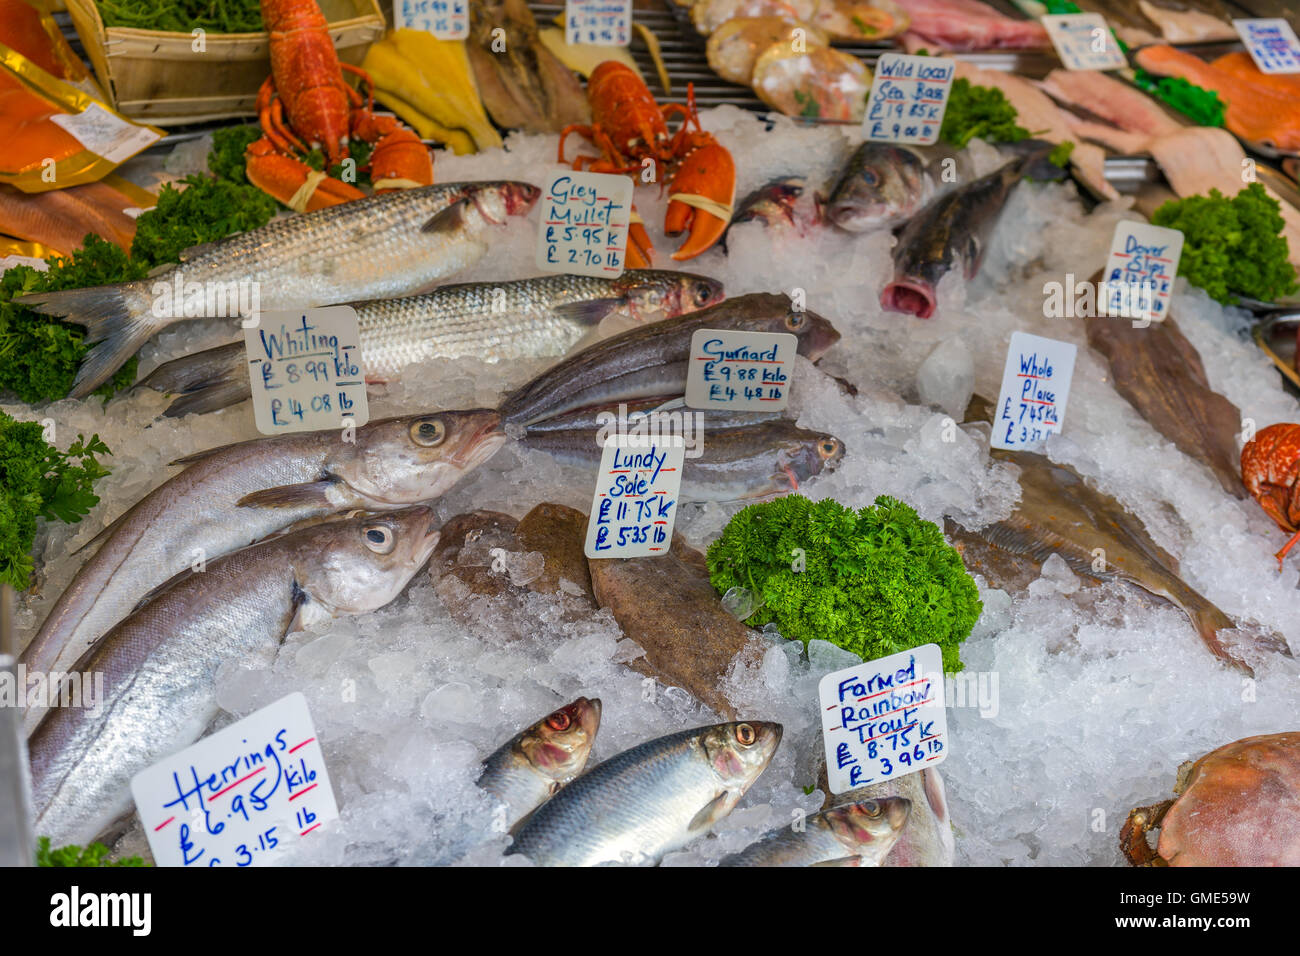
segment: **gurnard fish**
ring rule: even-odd
[[[131,808],[130,781],[136,773],[196,741],[221,710],[215,699],[216,674],[223,663],[262,667],[272,664],[286,634],[295,626],[378,609],[393,600],[427,560],[438,539],[433,509],[420,506],[381,515],[362,516],[324,523],[265,541],[208,563],[205,571],[180,574],[109,633],[75,664],[77,673],[103,675],[103,699],[94,707],[63,706],[49,711],[29,740],[37,831],[57,844],[87,844]]]
[[[1024,157],[1012,160],[993,172],[934,200],[903,227],[893,254],[895,276],[881,293],[881,305],[884,310],[911,314],[924,319],[932,316],[936,307],[936,289],[943,276],[958,268],[968,280],[978,273],[988,239],[999,219],[1012,188],[1029,172],[1039,172],[1052,148],[1049,144],[1041,143]]]
[[[423,295],[351,303],[357,313],[363,366],[367,383],[380,384],[396,380],[406,365],[431,358],[479,358],[489,362],[562,356],[609,317],[640,324],[692,312],[723,300],[722,283],[689,273],[659,270],[630,270],[616,280],[563,274],[499,283],[468,283],[444,286]],[[251,392],[245,346],[242,341],[177,358],[158,367],[138,385],[180,397],[167,408],[167,417],[212,411],[250,398]]]
[[[720,241],[722,247],[726,252],[730,230],[740,222],[761,221],[769,228],[783,226],[796,227],[795,206],[805,187],[805,179],[792,176],[778,178],[770,181],[745,197],[738,205]]]
[[[897,841],[907,821],[912,804],[909,799],[897,797],[886,797],[880,800],[862,800],[829,808],[804,818],[800,830],[791,825],[775,828],[744,850],[721,858],[718,866],[730,867],[880,866]]]
[[[677,733],[641,744],[610,759],[583,774],[541,806],[518,829],[507,854],[521,854],[539,866],[582,866],[653,863],[701,836],[731,811],[774,756],[782,734],[781,724],[756,721],[718,724]]]
[[[527,215],[540,193],[537,187],[521,182],[481,182],[434,185],[373,196],[309,213],[274,219],[267,226],[182,252],[182,263],[141,281],[28,295],[13,301],[42,313],[67,317],[68,322],[86,327],[88,343],[97,343],[82,362],[71,397],[84,398],[105,381],[156,333],[201,311],[192,290],[202,291],[205,302],[217,302],[217,289],[227,312],[238,311],[232,302],[241,298],[239,283],[256,283],[258,308],[263,311],[304,308],[370,298],[413,294],[477,261],[487,250],[486,227],[505,224],[511,216]],[[174,287],[183,288],[185,303],[171,301]]]
[[[798,353],[816,362],[840,337],[828,320],[812,312],[795,310],[788,295],[758,293],[732,298],[692,314],[628,330],[571,355],[504,398],[499,409],[505,422],[512,425],[526,425],[581,407],[660,395],[682,395],[685,390],[691,338],[697,329],[727,329],[792,333],[798,337]]]
[[[584,771],[599,726],[601,711],[601,700],[582,697],[541,719],[508,741],[485,760],[478,785],[499,800],[505,809],[504,829],[508,830]]]
[[[355,430],[355,441],[345,441],[340,429],[262,438],[211,450],[180,460],[189,467],[157,488],[105,529],[103,544],[78,572],[48,614],[40,630],[20,657],[31,671],[64,671],[110,628],[127,616],[147,592],[188,568],[240,548],[305,519],[346,510],[385,511],[438,498],[499,449],[506,440],[494,411],[478,409],[399,417],[372,422]],[[27,713],[28,728],[40,712]]]

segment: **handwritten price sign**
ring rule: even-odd
[[[1041,20],[1065,68],[1071,70],[1109,70],[1125,68],[1128,64],[1103,16],[1096,13],[1044,15]]]
[[[591,44],[609,46],[629,46],[632,17],[632,0],[567,0],[565,12],[566,44]]]
[[[937,141],[951,88],[956,62],[947,58],[886,53],[879,57],[864,117],[864,134],[869,140],[928,145]]]
[[[369,421],[368,404],[362,367],[357,314],[350,306],[333,306],[302,311],[261,313],[257,324],[244,330],[257,429],[267,435],[340,427],[346,418],[357,427]]]
[[[304,695],[295,692],[136,775],[131,783],[132,795],[158,866],[264,866],[274,854],[338,817],[337,807]]]
[[[1099,301],[1099,313],[1161,322],[1168,315],[1173,283],[1176,276],[1184,240],[1182,231],[1134,221],[1120,221],[1116,227],[1104,275],[1105,284],[1098,294],[1105,297],[1104,302]]]
[[[692,337],[685,401],[687,407],[772,412],[783,410],[788,404],[792,365],[799,341],[793,334],[700,329]]]
[[[941,650],[936,644],[928,644],[826,675],[818,685],[830,791],[838,794],[882,780],[900,777],[941,763],[948,754]]]
[[[1002,384],[992,430],[991,443],[993,447],[1015,450],[1038,447],[1050,434],[1061,431],[1077,350],[1075,345],[1016,331],[1011,338]]]
[[[633,182],[626,176],[561,170],[551,174],[542,191],[541,218],[535,264],[543,271],[615,278],[624,272],[632,199]]]
[[[469,34],[468,0],[394,0],[394,19],[395,29],[411,29],[427,31],[442,40],[464,40]]]
[[[680,435],[653,438],[648,435],[616,434],[606,437],[589,520],[585,551],[588,558],[642,557],[666,554],[670,545],[676,515],[684,458],[684,443]]]
[[[1280,74],[1300,73],[1300,43],[1292,26],[1284,18],[1267,19],[1235,19],[1233,23],[1245,46],[1261,72]]]

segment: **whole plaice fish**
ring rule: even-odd
[[[30,671],[65,671],[94,641],[129,614],[143,596],[178,573],[263,538],[304,519],[351,509],[387,510],[435,499],[498,450],[505,441],[496,412],[480,409],[399,417],[371,422],[348,436],[340,429],[263,438],[220,448],[181,460],[190,466],[146,496],[108,528],[104,542],[63,592],[21,658]],[[29,728],[40,712],[27,714]]]
[[[179,321],[211,314],[209,302],[230,316],[244,308],[267,311],[327,305],[364,298],[399,296],[417,292],[479,260],[487,249],[485,229],[529,212],[539,193],[537,187],[521,182],[482,182],[434,185],[373,196],[309,213],[274,219],[264,227],[184,251],[181,264],[138,282],[28,295],[19,303],[42,313],[63,316],[87,329],[87,342],[97,343],[83,361],[71,397],[85,397],[112,375],[153,335]]]
[[[692,336],[697,329],[723,329],[791,333],[798,337],[798,352],[815,362],[840,338],[830,322],[815,313],[794,309],[788,295],[757,293],[729,299],[698,312],[622,332],[570,356],[505,397],[499,409],[505,422],[522,426],[584,406],[662,395],[684,394]]]
[[[803,820],[801,829],[791,825],[773,829],[758,841],[741,851],[722,858],[718,865],[724,867],[880,866],[895,844],[909,816],[912,801],[899,797],[887,797],[880,800],[863,800],[833,807],[811,815]]]
[[[881,293],[881,305],[884,310],[913,314],[920,318],[931,318],[936,307],[936,288],[943,276],[957,268],[969,280],[979,271],[988,238],[997,224],[1011,190],[1027,171],[1040,169],[1052,147],[1048,144],[1038,144],[1036,151],[1024,157],[1012,160],[993,172],[936,198],[903,227],[893,253],[894,277]]]
[[[726,251],[726,242],[732,228],[740,223],[754,221],[762,222],[768,227],[795,226],[795,205],[805,189],[805,180],[801,177],[779,177],[768,182],[744,198],[738,205],[721,240],[722,247]]]
[[[591,866],[610,863],[649,864],[697,839],[728,814],[769,763],[781,739],[782,725],[768,722],[724,723],[677,733],[638,745],[600,764],[571,783],[543,805],[519,827],[508,853],[518,853],[541,866]]]
[[[578,776],[585,767],[599,727],[601,712],[601,700],[582,697],[546,716],[515,736],[487,758],[477,784],[502,802],[505,809],[504,828],[508,830]]]
[[[658,270],[630,270],[616,280],[563,274],[499,283],[470,283],[445,286],[424,295],[352,303],[357,313],[364,374],[368,384],[394,381],[406,365],[431,358],[479,358],[489,362],[562,356],[607,318],[621,318],[638,323],[686,314],[723,300],[722,283],[689,273]],[[252,395],[244,345],[240,342],[185,356],[160,366],[139,385],[180,396],[167,410],[168,417],[207,412],[245,400]]]
[[[255,545],[209,563],[204,572],[182,574],[110,632],[75,665],[78,673],[103,675],[103,698],[93,707],[62,706],[49,711],[29,740],[37,831],[57,844],[87,844],[131,807],[130,780],[136,773],[197,740],[220,710],[215,698],[216,672],[223,663],[268,667],[285,637],[294,624],[375,610],[394,599],[429,557],[438,539],[432,509],[421,506],[377,516],[362,516],[321,524]]]
[[[890,229],[915,215],[935,194],[934,184],[926,169],[926,161],[918,152],[900,145],[868,141],[860,145],[849,158],[832,187],[824,204],[824,217],[840,229],[856,233]]]

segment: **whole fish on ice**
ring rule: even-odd
[[[864,800],[832,807],[809,816],[803,820],[801,829],[788,824],[771,830],[758,841],[741,851],[722,858],[717,865],[726,867],[880,866],[897,841],[907,821],[912,804],[909,799],[898,797],[886,797],[879,800]]]

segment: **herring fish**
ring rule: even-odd
[[[765,721],[718,724],[677,733],[643,743],[602,763],[576,779],[539,808],[518,828],[508,854],[519,853],[539,866],[584,866],[652,863],[704,834],[731,811],[771,760],[782,737],[782,725]]]
[[[328,430],[262,438],[214,449],[180,461],[189,467],[151,492],[105,530],[99,551],[83,565],[48,614],[41,628],[20,657],[31,671],[64,671],[110,628],[127,616],[147,592],[195,564],[225,554],[305,519],[346,510],[384,511],[437,498],[499,449],[506,440],[494,411],[478,409],[399,417],[371,422],[355,430],[355,441],[344,441],[340,431]],[[25,716],[29,729],[40,713],[32,710]]]
[[[512,738],[487,758],[477,784],[498,799],[506,809],[505,827],[507,831],[584,771],[599,726],[601,711],[600,699],[580,698],[546,716]]]
[[[363,365],[368,384],[394,381],[406,365],[432,357],[459,358],[477,357],[490,362],[518,359],[562,356],[609,317],[640,323],[689,313],[723,300],[722,284],[706,277],[668,270],[631,270],[614,279],[559,274],[501,283],[468,283],[444,286],[423,295],[353,303],[358,319]],[[181,357],[160,366],[138,385],[179,396],[165,412],[170,417],[213,411],[247,399],[252,395],[243,341]]]
[[[815,362],[840,338],[828,320],[810,311],[795,311],[788,296],[759,293],[732,298],[692,314],[629,330],[575,353],[505,397],[499,408],[504,423],[524,426],[580,407],[659,395],[681,395],[685,390],[691,338],[697,329],[729,329],[792,333],[798,337],[798,352]]]
[[[48,712],[29,740],[37,831],[57,844],[87,844],[131,807],[130,781],[137,772],[196,741],[220,710],[214,695],[218,667],[226,662],[265,667],[272,663],[286,634],[295,625],[378,609],[394,599],[426,561],[438,540],[434,511],[424,505],[380,515],[368,515],[325,523],[259,543],[209,563],[205,571],[180,574],[108,634],[75,664],[77,673],[103,675],[104,699],[94,707],[59,707]]]
[[[807,817],[801,830],[786,825],[772,830],[758,841],[741,851],[722,858],[717,865],[726,867],[880,866],[897,841],[910,813],[911,801],[901,797],[886,797],[879,800],[862,800],[829,808]]]
[[[274,219],[266,226],[183,252],[181,263],[143,281],[27,295],[13,301],[39,312],[60,316],[87,329],[87,343],[97,343],[83,361],[70,397],[83,399],[121,367],[153,335],[220,302],[219,312],[235,313],[241,283],[257,283],[257,303],[251,308],[266,311],[328,305],[362,298],[398,296],[415,293],[477,261],[487,250],[486,227],[505,224],[511,216],[527,214],[540,194],[538,188],[520,181],[437,184],[372,196],[309,213]],[[183,288],[185,302],[172,301],[172,289]],[[205,308],[196,308],[194,289],[201,291]]]

